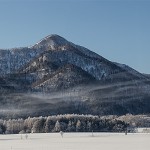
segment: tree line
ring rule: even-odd
[[[34,118],[29,117],[26,119],[18,119],[0,120],[0,134],[5,134],[32,133],[41,133],[60,132],[60,131],[67,132],[124,132],[127,126],[127,124],[123,121],[115,119],[97,116],[89,115],[83,115],[69,114],[65,114],[67,115],[62,115],[43,117],[32,117]]]

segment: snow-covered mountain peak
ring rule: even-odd
[[[30,48],[40,48],[53,49],[51,50],[59,49],[57,48],[68,44],[70,43],[64,38],[56,34],[52,34],[50,35],[49,35],[42,39],[33,46]]]
[[[52,34],[47,36],[42,40],[46,40],[48,42],[51,40],[59,44],[68,43],[68,41],[64,38],[56,34]]]
[[[49,39],[50,38],[51,39],[64,40],[66,41],[67,40],[59,35],[55,34],[51,34],[47,36],[43,39]]]

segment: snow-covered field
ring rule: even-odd
[[[139,133],[126,135],[122,133],[94,133],[94,136],[92,136],[92,133],[64,133],[64,137],[62,138],[60,134],[60,133],[47,133],[43,134],[28,134],[28,139],[25,138],[25,133],[21,136],[20,134],[14,135],[0,135],[0,150],[150,150],[150,134]]]

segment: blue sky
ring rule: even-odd
[[[0,0],[0,48],[8,48],[29,46],[40,40],[42,38],[50,34],[57,34],[62,36],[68,40],[80,45],[84,46],[110,60],[126,64],[130,66],[143,73],[150,73],[150,4],[150,0],[80,0]]]

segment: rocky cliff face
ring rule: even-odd
[[[28,108],[28,104],[34,105],[31,115],[35,112],[34,108],[36,108],[37,114],[39,114],[44,111],[45,116],[51,112],[54,113],[65,112],[69,113],[76,112],[100,114],[120,114],[134,112],[136,113],[149,112],[150,104],[148,100],[150,96],[150,77],[142,74],[128,66],[112,62],[93,52],[83,47],[76,45],[57,35],[50,35],[30,47],[12,49],[8,50],[0,50],[0,80],[1,104],[1,109],[6,108],[16,109],[12,102],[17,105],[17,109]],[[56,101],[57,98],[60,107],[58,112],[56,105],[52,107],[52,103]],[[134,106],[136,100],[136,104],[142,104],[142,108],[136,110]],[[63,96],[53,96],[55,100],[47,94],[54,95],[59,95],[63,90]],[[39,99],[37,103],[35,103],[35,99]],[[43,94],[37,98],[35,96]],[[50,105],[48,110],[47,105]],[[44,100],[46,96],[46,103]],[[28,96],[24,96],[27,94],[28,92]]]

